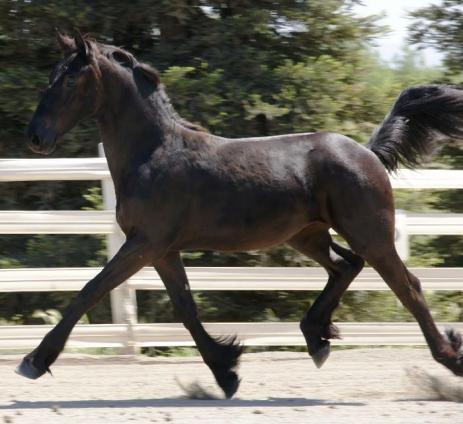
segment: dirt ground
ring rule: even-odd
[[[210,373],[199,358],[160,358],[63,355],[52,368],[54,377],[47,375],[36,381],[27,380],[15,374],[14,370],[20,356],[0,356],[1,393],[0,398],[0,423],[66,424],[151,423],[279,423],[457,423],[463,423],[463,392],[463,382],[432,360],[426,349],[358,349],[334,351],[321,370],[317,370],[306,354],[285,352],[245,354],[239,371],[243,381],[237,394],[233,400],[188,400],[180,385],[188,386],[196,382],[205,390],[221,397]]]

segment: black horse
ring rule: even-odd
[[[216,340],[207,333],[199,320],[180,255],[182,249],[236,251],[266,248],[283,242],[313,259],[326,269],[329,277],[326,287],[301,320],[300,326],[315,364],[320,367],[330,354],[330,339],[340,337],[331,317],[343,294],[367,261],[377,271],[419,323],[434,358],[458,375],[463,375],[461,337],[453,331],[440,335],[423,297],[419,280],[409,272],[397,254],[394,244],[394,207],[391,187],[386,170],[393,171],[401,164],[414,167],[423,155],[430,153],[436,141],[446,138],[463,138],[463,90],[446,86],[423,86],[410,88],[401,93],[390,113],[365,147],[342,135],[326,132],[239,139],[227,139],[213,135],[179,117],[172,107],[155,69],[137,61],[129,52],[77,34],[74,39],[57,33],[57,39],[64,56],[51,74],[48,86],[27,129],[30,148],[36,153],[49,154],[54,150],[57,140],[84,118],[97,119],[117,197],[116,219],[126,236],[126,241],[112,260],[82,290],[66,311],[60,323],[48,333],[38,347],[24,358],[17,371],[24,376],[35,379],[44,374],[59,355],[77,320],[110,291],[146,265],[153,265],[165,284],[176,313],[191,334],[200,353],[228,398],[235,393],[239,384],[236,368],[242,348],[234,338]],[[334,242],[328,232],[331,227],[346,240],[351,251]]]

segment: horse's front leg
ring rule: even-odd
[[[111,259],[98,275],[86,284],[65,312],[62,319],[44,338],[38,347],[26,356],[16,370],[17,373],[27,378],[36,379],[44,374],[62,351],[69,336],[74,326],[83,315],[94,306],[110,291],[125,281],[145,265],[152,261],[153,253],[144,241],[135,237],[126,241],[115,256]]]
[[[232,397],[237,390],[240,382],[236,373],[235,369],[238,363],[238,359],[242,352],[242,346],[235,343],[235,338],[223,339],[219,341],[212,338],[206,331],[198,318],[196,306],[191,294],[187,278],[179,252],[171,252],[162,259],[155,262],[154,266],[165,285],[174,308],[175,313],[192,335],[197,347],[205,362],[211,370],[214,375],[217,382],[224,392],[227,398]]]

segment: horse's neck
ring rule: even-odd
[[[174,149],[188,139],[193,138],[192,131],[179,126],[178,118],[161,86],[151,93],[148,97],[142,98],[141,93],[127,89],[123,92],[119,91],[120,87],[117,82],[105,88],[111,97],[107,99],[104,109],[98,119],[101,137],[111,175],[115,185],[116,193],[127,175],[132,172],[141,164],[149,160],[156,149]]]
[[[131,106],[128,104],[123,106],[118,110],[110,110],[102,117],[98,121],[100,130],[100,134],[103,144],[110,172],[116,188],[116,190],[127,174],[133,170],[136,166],[149,158],[155,150],[162,146],[165,139],[165,131],[155,116],[152,116],[137,105]]]

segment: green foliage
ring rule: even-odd
[[[456,82],[461,83],[461,73],[463,62],[463,43],[462,45],[463,23],[462,4],[461,0],[439,0],[431,5],[419,9],[409,14],[414,19],[410,25],[410,37],[411,41],[421,46],[431,46],[445,55],[445,63],[449,71],[449,75],[457,76],[459,81]]]
[[[88,189],[88,190],[84,195],[83,193],[83,198],[91,205],[87,207],[83,207],[83,209],[88,210],[103,210],[104,208],[103,202],[102,191],[101,187],[96,186]]]

